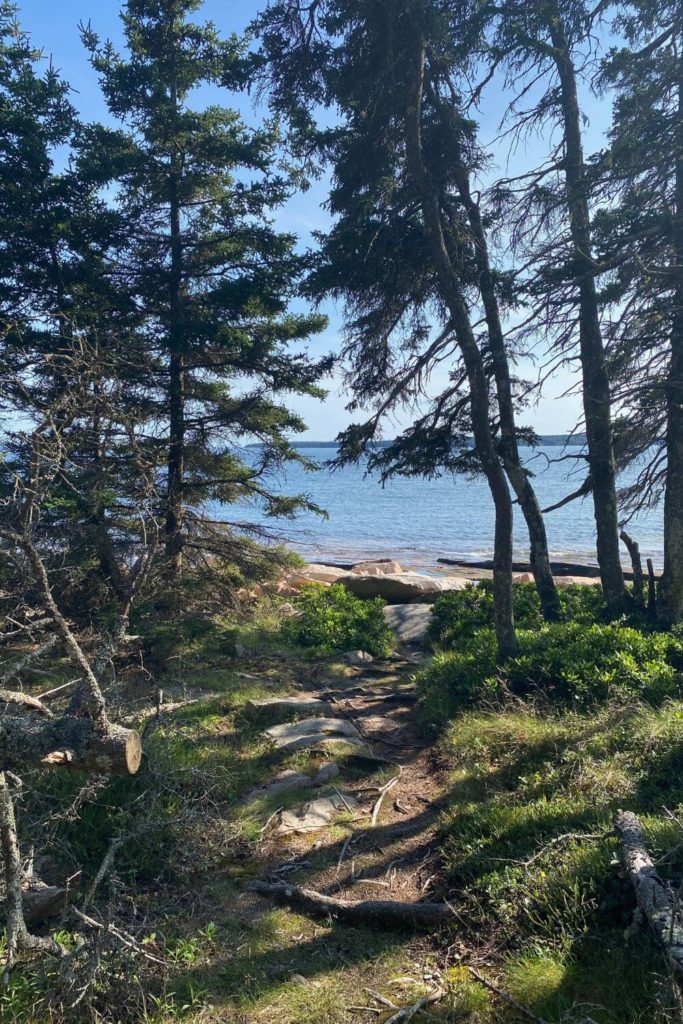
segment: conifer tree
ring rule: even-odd
[[[321,316],[294,313],[289,309],[304,263],[292,236],[275,230],[271,214],[288,198],[295,179],[276,163],[279,134],[274,122],[250,131],[234,110],[214,103],[195,109],[192,104],[200,88],[238,89],[244,85],[251,65],[244,42],[234,37],[223,41],[212,24],[194,24],[189,17],[202,6],[200,0],[129,0],[122,13],[127,51],[120,55],[110,42],[102,43],[89,25],[82,33],[112,116],[121,123],[118,131],[93,126],[89,134],[90,174],[97,167],[114,192],[116,209],[125,224],[126,244],[117,252],[117,287],[133,296],[139,315],[137,333],[157,364],[149,391],[159,425],[158,448],[166,472],[166,549],[174,576],[180,573],[184,548],[209,542],[198,537],[208,522],[202,511],[207,501],[227,503],[250,498],[264,503],[268,515],[290,515],[308,502],[304,497],[282,498],[268,489],[268,473],[297,456],[287,436],[304,428],[302,422],[277,399],[281,393],[320,395],[318,381],[328,362],[309,360],[304,343],[325,324]],[[245,461],[240,448],[247,439],[262,443],[255,464]],[[233,557],[240,546],[223,538]],[[210,544],[222,546],[215,533]]]

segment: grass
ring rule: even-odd
[[[170,700],[186,689],[202,698],[172,715],[146,738],[144,766],[135,778],[97,784],[71,821],[62,808],[78,801],[82,779],[41,775],[20,808],[20,822],[54,808],[55,821],[46,825],[47,852],[84,871],[85,889],[114,835],[129,833],[117,857],[114,877],[100,891],[100,906],[111,903],[147,949],[166,960],[164,970],[142,963],[117,970],[115,956],[91,998],[72,1013],[52,1001],[55,966],[27,962],[0,995],[0,1019],[8,1024],[56,1024],[72,1018],[171,1024],[352,1024],[386,1017],[351,1008],[375,1005],[368,988],[406,1006],[431,985],[430,971],[437,968],[447,983],[447,996],[415,1023],[520,1024],[523,1016],[472,977],[465,964],[474,961],[483,975],[547,1024],[668,1024],[678,1019],[660,953],[642,928],[633,926],[633,898],[618,870],[616,838],[609,835],[618,806],[639,812],[655,858],[676,849],[681,830],[661,809],[683,814],[683,702],[670,700],[659,706],[614,703],[583,710],[514,703],[460,709],[443,727],[434,753],[449,772],[435,835],[428,840],[442,855],[440,887],[457,913],[448,935],[419,937],[345,927],[268,907],[244,892],[245,884],[291,856],[290,839],[264,852],[260,828],[276,807],[296,805],[308,796],[307,788],[248,800],[249,793],[283,768],[313,771],[320,760],[303,751],[283,757],[270,751],[242,710],[247,699],[287,694],[313,673],[330,683],[347,675],[348,665],[281,647],[277,615],[269,614],[242,627],[223,619],[149,640],[148,659],[168,666],[155,674]],[[314,883],[350,832],[343,816],[327,832],[302,838],[297,848],[310,865],[287,876],[293,882]],[[672,880],[683,878],[683,853],[677,851],[660,868]],[[569,833],[599,837],[553,841]],[[249,653],[235,659],[235,643]]]
[[[642,929],[627,934],[634,910],[632,896],[619,873],[617,841],[610,834],[616,809],[622,805],[640,813],[655,858],[675,848],[682,838],[679,826],[662,816],[662,804],[676,813],[683,803],[683,751],[681,744],[682,704],[673,702],[660,709],[612,707],[593,713],[541,714],[530,708],[464,713],[452,722],[442,742],[442,755],[452,766],[451,785],[442,817],[440,840],[452,897],[474,943],[492,948],[498,986],[550,1023],[575,1020],[583,1007],[595,1024],[628,1024],[674,1020],[661,956]],[[678,850],[660,870],[675,879],[683,875],[683,856]],[[517,1021],[516,1012],[497,1005],[495,1021]],[[570,833],[602,838],[552,841]],[[487,1021],[489,1009],[479,1009],[473,1019]]]

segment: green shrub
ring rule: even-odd
[[[608,699],[639,700],[658,706],[669,697],[680,697],[682,691],[683,641],[674,633],[649,633],[618,623],[585,625],[578,622],[546,624],[534,630],[518,630],[519,654],[497,668],[495,636],[491,629],[479,630],[457,650],[439,654],[417,679],[423,705],[423,717],[429,726],[438,727],[461,709],[508,696],[540,698],[554,703],[585,707],[605,703]]]
[[[493,626],[493,581],[483,581],[476,585],[469,585],[460,591],[449,591],[435,601],[429,635],[433,643],[445,648],[453,648],[472,638],[478,630]],[[600,587],[573,584],[559,589],[562,620],[590,624],[601,618],[605,606]],[[539,629],[544,624],[535,583],[514,583],[513,588],[513,602],[516,625],[520,629]]]
[[[384,656],[391,652],[392,644],[392,635],[384,619],[383,612],[384,603],[381,599],[363,600],[353,595],[342,585],[334,584],[328,588],[317,585],[308,586],[294,602],[300,615],[285,620],[282,626],[283,640],[291,645],[313,648],[321,654],[360,649],[376,656]]]

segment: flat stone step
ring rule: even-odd
[[[247,802],[278,795],[285,792],[304,787],[320,787],[340,775],[340,768],[336,763],[330,762],[322,765],[315,776],[293,770],[286,770],[281,772],[273,778],[271,782],[263,786],[254,788],[247,796]]]
[[[396,637],[402,644],[417,646],[423,646],[427,641],[427,634],[432,618],[432,607],[427,604],[397,604],[386,606],[383,610],[385,621]]]
[[[345,719],[326,717],[303,719],[297,722],[277,724],[271,727],[265,731],[265,735],[272,741],[278,749],[297,749],[303,747],[312,746],[323,740],[331,738],[360,741],[361,737],[355,727]]]
[[[245,714],[253,721],[262,723],[269,722],[281,722],[302,716],[315,715],[333,715],[333,707],[329,702],[315,698],[299,697],[278,697],[263,699],[255,699],[247,701],[244,708]]]
[[[357,802],[353,797],[335,794],[327,797],[321,797],[306,804],[298,811],[286,811],[282,812],[279,825],[275,833],[280,835],[292,832],[305,833],[325,828],[340,814],[357,809]]]

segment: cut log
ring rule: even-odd
[[[667,960],[672,969],[679,977],[683,977],[683,921],[678,900],[671,888],[658,874],[646,846],[641,824],[634,812],[618,811],[615,826],[621,845],[622,859],[626,874],[634,889],[638,906],[662,947]]]
[[[67,767],[73,770],[110,774],[135,774],[141,765],[142,745],[140,735],[134,730],[110,724],[104,734],[98,733],[89,717],[65,716],[59,719],[25,716],[15,717],[7,715],[0,718],[0,770],[17,770],[41,764]]]
[[[353,902],[332,898],[311,890],[282,883],[270,883],[255,881],[247,885],[247,890],[314,917],[333,917],[350,925],[375,926],[387,929],[430,928],[454,922],[453,911],[444,903],[407,903],[395,901],[363,901]]]
[[[56,916],[61,913],[65,907],[69,897],[73,892],[73,888],[69,889],[64,887],[48,885],[42,885],[38,887],[32,887],[22,891],[22,903],[24,919],[27,926],[38,924],[49,918]]]

